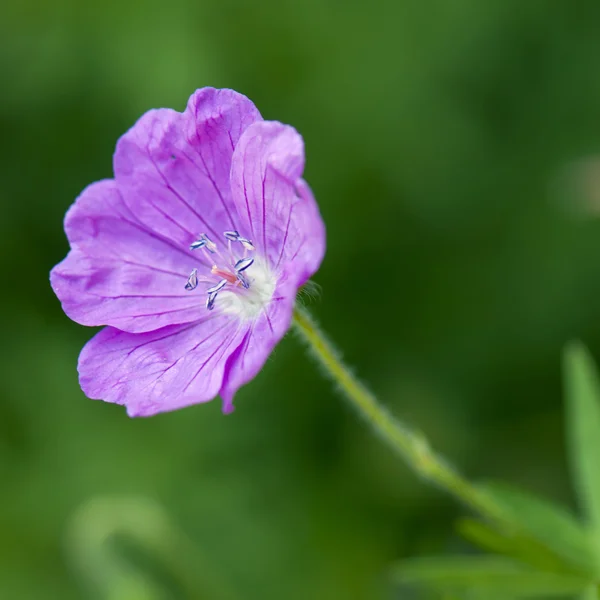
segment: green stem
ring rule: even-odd
[[[369,423],[385,442],[395,450],[418,475],[447,491],[460,501],[480,513],[495,520],[502,520],[501,510],[485,493],[463,477],[442,458],[431,449],[427,440],[421,433],[411,429],[393,417],[378,401],[375,397],[352,373],[343,363],[333,345],[320,330],[306,310],[297,305],[294,312],[294,324],[298,333],[307,343],[312,353],[324,370],[325,374],[336,384],[350,403]]]

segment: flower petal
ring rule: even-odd
[[[283,250],[278,260],[280,264],[284,261],[290,261],[299,272],[298,285],[303,285],[319,268],[324,257],[326,249],[326,235],[325,226],[312,191],[306,182],[301,178],[295,187],[302,201],[295,204],[288,220],[286,232],[284,236]]]
[[[105,180],[87,187],[68,212],[65,221],[65,228],[72,250],[64,260],[51,271],[51,283],[66,313],[71,319],[88,326],[109,325],[128,331],[137,332],[154,330],[167,325],[190,322],[205,315],[204,298],[193,292],[187,292],[184,288],[188,275],[198,264],[198,257],[188,250],[177,246],[141,225],[124,203],[115,181]]]
[[[223,402],[223,412],[227,414],[233,411],[233,398],[238,389],[254,378],[262,368],[276,345],[283,337],[290,327],[296,295],[296,285],[294,279],[284,273],[278,284],[270,303],[265,310],[251,325],[240,345],[231,354],[228,360],[220,394]]]
[[[228,356],[244,337],[247,329],[227,317],[211,315],[204,320],[193,324],[173,326],[141,334],[131,334],[109,327],[104,329],[88,342],[81,352],[78,365],[81,387],[89,398],[125,405],[130,416],[148,416],[211,400],[217,395],[222,384],[224,371]]]
[[[304,145],[301,137],[294,128],[275,122],[261,121],[251,125],[245,130],[236,146],[232,161],[231,180],[232,195],[242,224],[240,231],[250,231],[253,242],[275,270],[286,269],[288,264],[294,263],[293,273],[299,285],[303,284],[319,267],[325,251],[325,230],[316,202],[306,183],[301,178],[304,167]]]
[[[124,195],[124,201],[140,221],[150,228],[183,247],[187,246],[198,233],[206,233],[217,240],[225,230],[238,229],[238,224],[229,184],[229,175],[234,148],[243,132],[248,126],[262,117],[249,99],[233,91],[204,88],[193,94],[184,113],[168,109],[151,110],[142,116],[138,121],[118,142],[114,158],[115,176]]]

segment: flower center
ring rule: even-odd
[[[270,301],[275,290],[276,280],[264,261],[254,255],[255,249],[251,241],[243,237],[236,231],[225,231],[224,235],[228,246],[221,251],[216,244],[205,234],[201,234],[198,239],[189,246],[191,250],[201,252],[204,258],[203,265],[206,275],[199,275],[198,269],[193,269],[186,282],[185,289],[189,291],[195,290],[199,284],[208,284],[206,291],[206,308],[213,311],[219,297],[218,307],[224,312],[235,315],[244,320],[256,318]]]

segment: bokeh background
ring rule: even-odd
[[[560,353],[565,342],[579,336],[600,357],[600,5],[596,2],[497,0],[290,0],[152,1],[7,0],[0,9],[0,276],[0,599],[161,598],[356,600],[393,597],[385,575],[388,565],[402,557],[467,550],[452,522],[465,511],[442,493],[425,486],[378,441],[332,391],[291,334],[280,345],[260,376],[238,395],[236,413],[224,418],[217,402],[145,420],[130,420],[120,407],[87,400],[77,386],[76,361],[80,348],[95,332],[68,321],[48,285],[48,271],[68,252],[61,219],[75,197],[88,182],[111,176],[111,156],[117,138],[148,108],[166,106],[182,110],[191,92],[201,86],[231,87],[251,97],[265,117],[293,124],[306,138],[308,180],[317,195],[328,230],[328,254],[316,279],[323,291],[309,306],[358,373],[396,414],[427,432],[434,445],[473,478],[501,478],[572,504],[565,457],[560,374]]]

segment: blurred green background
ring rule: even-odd
[[[565,463],[559,357],[564,342],[578,336],[600,357],[600,6],[597,2],[498,0],[316,0],[104,2],[7,0],[0,9],[0,200],[1,343],[0,430],[0,598],[192,598],[357,600],[390,597],[384,570],[395,558],[467,550],[454,532],[453,520],[465,512],[445,495],[420,483],[332,392],[291,334],[283,341],[259,377],[238,395],[236,413],[224,418],[217,402],[150,419],[130,420],[121,407],[86,400],[77,384],[76,363],[79,349],[94,332],[67,320],[48,284],[48,271],[68,252],[61,219],[74,198],[91,181],[111,176],[111,154],[117,139],[147,108],[167,106],[182,110],[192,90],[202,86],[231,87],[251,97],[266,118],[291,123],[306,137],[308,177],[328,228],[328,254],[316,278],[323,291],[310,307],[358,373],[395,413],[426,431],[434,445],[473,478],[503,478],[571,504]],[[137,519],[140,535],[156,536],[145,553],[125,534],[108,560],[93,536]],[[130,573],[117,572],[120,565],[136,564],[149,578],[145,591]],[[173,541],[157,524],[166,514],[180,532]]]

